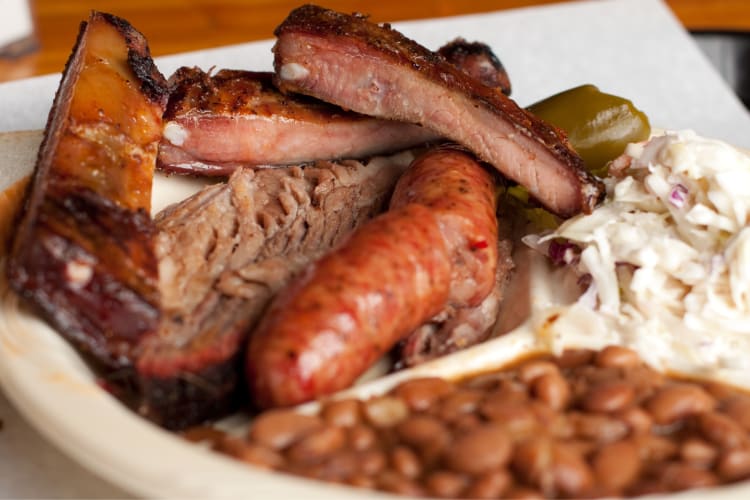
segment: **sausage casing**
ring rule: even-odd
[[[486,291],[459,292],[458,299],[481,300],[490,291],[497,263],[497,222],[494,215],[495,197],[492,178],[470,154],[454,149],[439,148],[414,162],[397,187],[390,210],[356,230],[343,244],[327,254],[277,295],[250,339],[246,367],[249,386],[257,405],[263,407],[294,405],[348,387],[379,358],[420,325],[438,313],[453,299],[454,280],[459,279],[458,288],[466,288],[468,281],[484,288],[485,279],[491,283]],[[457,271],[454,267],[468,265],[472,270]]]
[[[458,147],[449,145],[432,149],[415,160],[399,181],[391,200],[391,210],[410,203],[417,203],[428,207],[438,220],[452,258],[451,304],[458,307],[475,307],[493,290],[498,259],[498,223],[496,215],[496,190],[492,175],[478,164],[474,156]]]

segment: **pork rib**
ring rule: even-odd
[[[163,171],[211,176],[227,176],[240,165],[287,165],[320,160],[362,158],[399,151],[438,138],[435,133],[425,128],[406,123],[376,119],[348,111],[321,101],[301,96],[285,96],[274,87],[271,73],[230,70],[221,70],[213,76],[197,68],[182,67],[170,79],[170,97],[164,117],[164,136],[160,145],[158,167]]]
[[[284,91],[303,93],[364,114],[420,124],[466,146],[509,178],[525,186],[533,197],[554,213],[564,217],[591,210],[604,196],[603,184],[584,170],[582,160],[574,151],[561,131],[525,111],[504,95],[461,72],[436,53],[430,51],[385,25],[380,26],[359,15],[346,15],[312,5],[306,5],[294,10],[276,30],[277,41],[274,47],[277,86]]]
[[[150,218],[151,186],[166,94],[166,82],[151,60],[144,37],[125,21],[109,14],[93,12],[81,30],[52,107],[19,227],[12,245],[7,267],[10,286],[37,306],[66,337],[107,367],[120,367],[130,364],[133,349],[143,337],[155,331],[160,317],[157,281],[157,262],[153,246],[154,228]]]

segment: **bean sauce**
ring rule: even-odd
[[[386,394],[362,401],[352,399],[322,402],[319,415],[299,415],[290,410],[271,410],[256,417],[245,438],[225,436],[217,440],[216,449],[253,465],[321,480],[401,494],[441,498],[565,498],[626,497],[710,487],[750,479],[750,394],[716,383],[668,378],[645,365],[634,351],[612,345],[600,351],[577,350],[564,352],[561,356],[530,359],[508,369],[456,381],[428,378],[405,381]]]

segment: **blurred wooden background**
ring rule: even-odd
[[[0,60],[0,81],[4,81],[61,71],[71,49],[81,20],[85,19],[92,8],[120,15],[129,21],[147,36],[155,56],[243,42],[271,37],[273,29],[291,9],[301,4],[303,0],[32,0],[40,49],[33,53],[13,60]],[[393,21],[489,11],[557,2],[562,0],[380,0],[376,2],[360,0],[326,0],[320,4],[335,9],[350,12],[357,11],[370,14],[375,21]],[[665,0],[685,26],[692,30],[750,30],[750,0]]]

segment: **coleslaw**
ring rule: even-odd
[[[532,246],[557,251],[557,258],[572,267],[590,283],[587,290],[565,312],[567,322],[573,321],[584,329],[573,333],[570,328],[556,328],[556,336],[598,336],[605,342],[614,340],[634,348],[653,365],[679,366],[689,373],[723,370],[742,370],[750,366],[750,155],[721,141],[701,137],[690,131],[676,131],[654,137],[645,143],[631,144],[622,156],[612,163],[610,176],[606,180],[608,197],[591,215],[574,217],[549,234],[528,236],[525,240]]]

